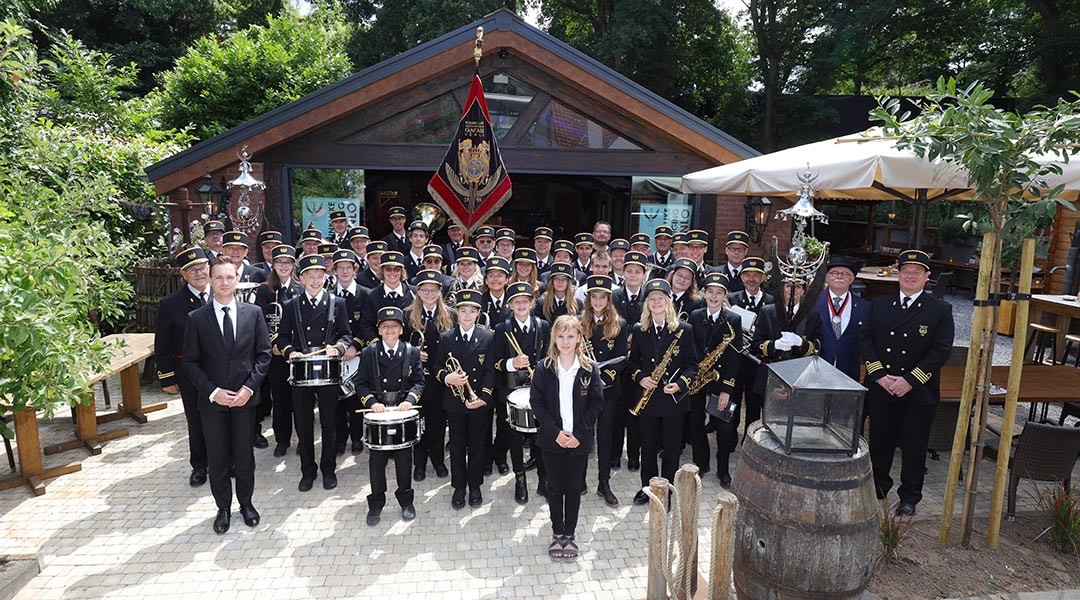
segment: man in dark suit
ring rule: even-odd
[[[410,247],[403,255],[404,262],[406,270],[406,277],[411,280],[420,271],[424,269],[424,249],[427,245],[429,240],[429,230],[427,225],[422,221],[417,220],[412,222],[409,227],[408,236]]]
[[[382,254],[379,261],[379,266],[383,281],[368,294],[368,299],[364,306],[359,330],[362,344],[372,344],[378,340],[377,327],[378,311],[387,306],[395,306],[404,310],[411,306],[414,295],[414,289],[405,280],[405,268],[401,253],[394,251],[389,251]]]
[[[204,234],[203,241],[206,247],[205,251],[209,260],[215,260],[222,252],[223,237],[226,230],[225,225],[219,220],[215,220],[206,221],[203,226],[203,230]]]
[[[553,231],[550,227],[542,226],[534,229],[534,240],[533,247],[536,251],[537,255],[537,272],[539,276],[548,271],[554,259],[551,252],[553,241]]]
[[[233,493],[230,468],[236,479],[236,495],[245,525],[256,527],[261,518],[252,503],[255,463],[252,442],[255,430],[255,408],[259,401],[258,390],[269,368],[271,353],[267,327],[261,310],[255,305],[237,301],[235,294],[237,280],[235,264],[220,258],[211,265],[210,275],[214,301],[188,314],[184,348],[184,368],[197,391],[197,401],[208,448],[210,485],[218,510],[213,526],[215,533],[223,534],[230,526]]]
[[[826,268],[826,278],[827,292],[821,295],[817,304],[817,310],[823,325],[822,346],[820,350],[820,356],[835,366],[854,380],[859,381],[861,365],[861,355],[859,341],[859,332],[864,323],[870,303],[850,292],[850,287],[858,268],[856,264],[844,257],[837,257],[830,260]]]
[[[326,239],[335,244],[341,249],[349,249],[349,237],[348,233],[349,227],[349,222],[344,210],[335,210],[330,213],[329,218],[331,227]]]
[[[174,262],[186,284],[162,299],[158,308],[155,337],[155,361],[160,385],[167,394],[181,394],[187,426],[189,449],[189,461],[192,471],[189,477],[189,484],[194,487],[206,484],[208,463],[206,444],[197,399],[197,391],[182,366],[184,344],[188,313],[202,307],[210,298],[208,258],[205,251],[199,248],[190,248],[177,253]]]
[[[695,274],[697,284],[699,291],[704,289],[706,274],[720,269],[707,264],[705,259],[708,250],[709,238],[708,233],[703,230],[692,230],[687,233],[688,253],[688,258],[694,262],[696,266],[696,270]]]
[[[379,240],[369,242],[365,245],[366,253],[364,259],[361,261],[363,265],[360,272],[356,276],[357,283],[370,291],[375,289],[381,285],[381,257],[386,251],[386,242]]]
[[[407,214],[405,208],[398,206],[394,206],[389,209],[389,219],[392,230],[383,240],[387,245],[387,250],[391,250],[406,254],[409,250],[409,242],[407,238],[406,225]]]
[[[331,291],[345,303],[349,326],[354,341],[345,351],[343,358],[346,362],[354,359],[362,348],[356,346],[360,323],[369,292],[354,280],[359,264],[359,259],[352,250],[338,250],[334,255],[335,284]],[[351,434],[353,452],[362,451],[363,415],[355,412],[358,402],[354,394],[346,398],[341,398],[338,403],[338,427],[336,439],[336,450],[339,455],[344,454]]]
[[[652,277],[664,277],[667,268],[673,261],[675,257],[672,251],[672,245],[674,234],[673,228],[667,226],[660,226],[655,229],[653,237],[656,249],[650,257],[652,264],[659,268],[659,270],[655,269]]]
[[[728,278],[731,286],[730,290],[733,294],[744,289],[744,285],[741,276],[741,266],[746,257],[749,247],[749,235],[741,231],[732,231],[728,233],[725,246],[726,264],[720,269]]]
[[[893,483],[890,473],[896,445],[900,444],[902,461],[896,515],[913,516],[922,494],[929,431],[940,396],[939,385],[941,369],[950,355],[954,337],[954,324],[951,305],[923,291],[931,273],[928,254],[918,250],[906,250],[899,255],[899,294],[878,296],[872,300],[865,323],[860,332],[860,343],[866,367],[866,385],[869,389],[870,451],[876,490],[879,499],[885,499]]]
[[[304,287],[304,292],[292,298],[284,307],[276,344],[286,361],[290,361],[294,354],[320,352],[330,358],[341,356],[352,341],[346,305],[325,288],[326,275],[325,262],[320,255],[310,255],[299,259],[296,272]],[[311,490],[318,471],[322,469],[324,489],[330,490],[337,487],[336,468],[336,439],[338,399],[340,388],[338,384],[316,385],[294,384],[292,389],[298,448],[301,460],[301,479],[298,486],[299,491],[306,492]],[[314,450],[314,409],[317,402],[319,407],[322,441],[320,461],[316,465]]]
[[[455,221],[449,221],[446,231],[450,241],[443,245],[441,249],[443,257],[444,273],[450,276],[452,267],[456,262],[457,256],[457,252],[464,244],[464,229],[460,224]]]

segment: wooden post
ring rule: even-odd
[[[994,486],[992,491],[987,540],[987,548],[996,549],[998,544],[1001,524],[1001,512],[1006,490],[1006,479],[1011,453],[1011,443],[1017,406],[1018,391],[1020,387],[1028,327],[1029,309],[1035,247],[1035,239],[1025,239],[1022,246],[1021,271],[1019,283],[1019,295],[1016,302],[1015,327],[1013,343],[1013,351],[1007,386],[1006,400],[999,447],[995,468]]]
[[[955,483],[958,479],[963,458],[976,382],[978,378],[978,361],[983,332],[986,326],[989,311],[985,305],[978,305],[987,301],[990,285],[992,257],[984,252],[981,258],[976,290],[976,300],[958,416],[951,453],[945,488],[942,517],[939,532],[939,546],[943,548],[949,546],[956,491]],[[997,233],[989,232],[984,235],[982,248],[993,248],[996,244]]]
[[[739,503],[737,497],[726,491],[722,491],[719,495],[716,509],[713,514],[712,533],[712,563],[709,596],[710,600],[734,600],[733,582],[732,578],[734,545],[734,525]]]
[[[664,573],[664,553],[668,542],[666,531],[667,520],[668,482],[665,478],[655,477],[650,480],[649,490],[661,500],[660,506],[653,502],[649,502],[649,533],[647,595],[647,600],[667,600],[667,586]]]
[[[689,574],[691,585],[690,597],[697,592],[698,569],[697,571],[698,554],[695,542],[697,534],[698,512],[698,479],[699,467],[694,464],[686,464],[679,469],[676,475],[676,486],[679,491],[681,532],[681,555],[686,562],[686,569]],[[686,600],[681,593],[680,598]]]

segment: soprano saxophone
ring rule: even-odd
[[[660,362],[651,373],[650,377],[658,383],[657,388],[649,389],[644,390],[639,400],[634,407],[630,409],[630,414],[637,417],[643,411],[649,402],[654,391],[662,386],[661,381],[669,365],[679,346],[679,342],[683,333],[683,329],[679,329],[675,338],[665,352]]]

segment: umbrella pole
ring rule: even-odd
[[[939,532],[939,546],[943,548],[949,546],[954,509],[956,490],[955,482],[959,479],[960,469],[962,464],[976,381],[980,346],[989,311],[986,302],[988,295],[992,257],[988,259],[984,253],[981,259],[976,289],[976,300],[958,416],[951,453],[943,504],[943,512]],[[994,247],[996,243],[997,233],[990,232],[984,235],[983,248]]]

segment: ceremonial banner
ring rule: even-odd
[[[511,196],[511,183],[499,152],[485,98],[481,79],[477,73],[473,79],[458,127],[443,162],[429,182],[428,191],[441,207],[470,234],[500,208]]]

